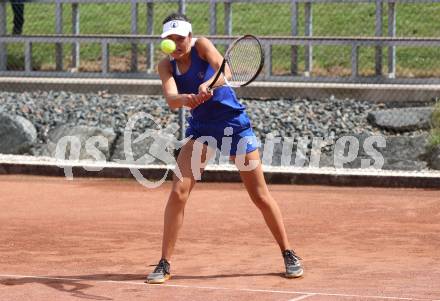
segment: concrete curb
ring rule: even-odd
[[[440,172],[431,171],[417,172],[391,171],[367,169],[335,169],[313,168],[279,167],[263,166],[267,183],[276,184],[324,185],[341,186],[354,186],[414,188],[429,188],[440,189]],[[145,166],[107,162],[100,163],[82,162],[62,161],[51,158],[7,155],[0,155],[0,175],[36,175],[65,177],[64,168],[71,168],[73,177],[124,178],[135,178],[129,169],[138,169],[144,177],[150,180],[159,180],[167,173],[167,180],[171,180],[173,166],[159,165],[151,165]],[[202,182],[240,182],[240,176],[234,165],[208,165],[202,177]]]
[[[327,98],[333,96],[339,99],[350,98],[383,102],[394,101],[404,102],[409,101],[429,101],[440,97],[440,85],[414,84],[371,84],[335,83],[290,82],[254,82],[250,86],[236,90],[238,96],[244,98],[260,98],[264,99],[283,98]],[[0,77],[0,90],[14,92],[25,92],[41,90],[47,91],[51,90],[58,91],[62,90],[77,93],[94,93],[104,90],[112,94],[153,95],[162,95],[161,81],[156,79],[129,79],[95,78],[50,78],[38,77],[34,78],[22,77]]]

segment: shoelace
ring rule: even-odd
[[[168,273],[167,262],[164,260],[160,260],[158,264],[154,270],[154,273],[161,273],[165,272]]]
[[[303,260],[297,255],[296,255],[294,251],[288,250],[284,253],[285,255],[285,257],[288,264],[296,264],[299,260]]]

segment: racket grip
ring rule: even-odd
[[[213,91],[217,88],[219,87],[214,87],[215,82],[211,84],[207,87],[207,91],[211,93]]]

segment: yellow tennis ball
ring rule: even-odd
[[[162,41],[160,45],[162,51],[167,54],[170,54],[175,51],[176,47],[176,45],[173,41],[169,39],[166,39]]]

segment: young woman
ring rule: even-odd
[[[169,57],[162,60],[158,66],[159,73],[165,98],[170,108],[175,109],[188,106],[191,110],[191,115],[188,119],[189,126],[185,135],[192,138],[183,147],[178,156],[177,162],[181,177],[174,176],[172,189],[166,207],[164,217],[164,227],[161,259],[153,272],[148,275],[147,279],[148,283],[163,283],[171,277],[169,261],[172,255],[179,231],[183,222],[185,204],[197,180],[195,175],[203,171],[204,164],[193,166],[191,156],[196,153],[195,148],[202,149],[202,162],[207,162],[209,157],[213,152],[206,143],[200,142],[198,138],[209,136],[215,138],[217,148],[227,153],[237,166],[242,180],[252,200],[261,212],[267,225],[280,247],[286,268],[285,276],[291,278],[300,277],[303,273],[300,259],[290,247],[279,207],[270,194],[263,175],[260,158],[255,137],[243,105],[238,102],[234,92],[231,88],[224,86],[209,92],[208,87],[221,64],[223,57],[215,47],[208,39],[201,37],[196,39],[192,37],[192,28],[191,24],[185,15],[173,13],[164,20],[162,38],[167,38],[175,41],[176,49]],[[230,147],[224,148],[222,144],[224,135],[229,137]],[[253,168],[242,168],[238,161],[243,162],[247,166],[253,162]],[[246,143],[241,143],[245,139]]]

